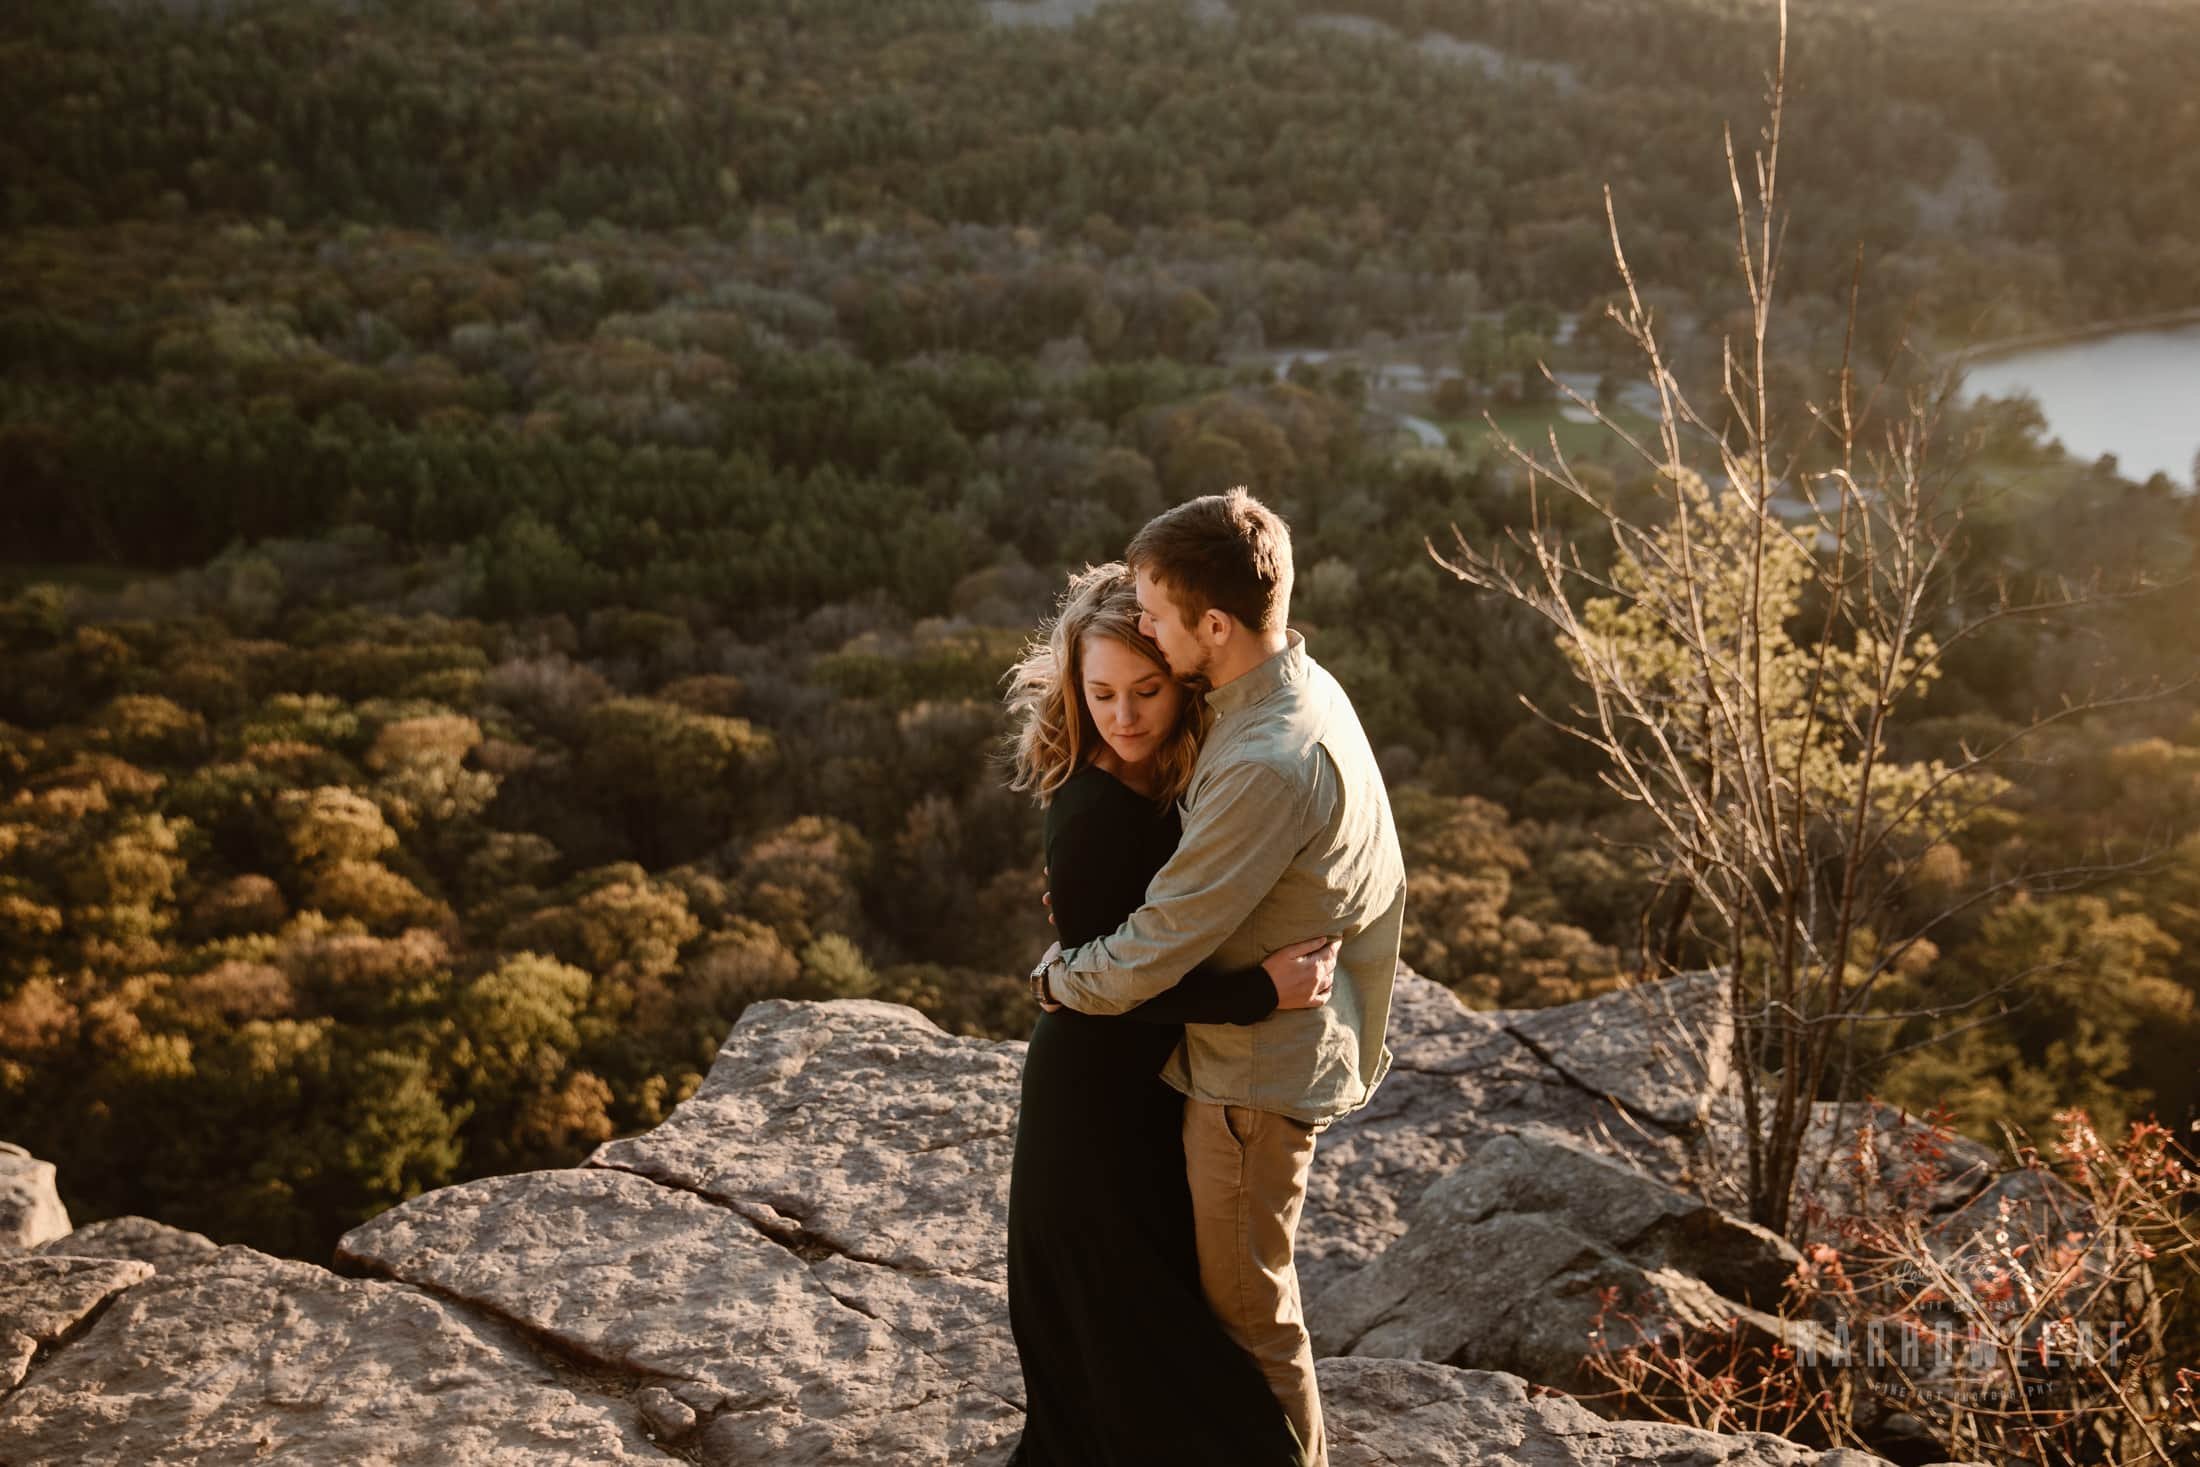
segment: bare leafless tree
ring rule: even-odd
[[[2068,701],[1982,749],[1961,744],[1958,758],[1903,762],[1889,754],[1890,731],[1940,675],[1951,650],[1996,622],[2055,613],[2152,589],[2056,578],[2020,595],[2004,576],[1964,585],[1958,544],[1969,491],[1939,464],[1938,443],[1952,387],[1893,386],[1891,373],[1864,387],[1853,364],[1859,266],[1851,287],[1849,339],[1825,403],[1807,406],[1808,421],[1781,421],[1768,358],[1784,223],[1777,190],[1788,60],[1784,2],[1765,125],[1745,171],[1726,134],[1738,264],[1749,305],[1748,338],[1726,341],[1717,421],[1696,410],[1669,368],[1624,252],[1608,188],[1604,204],[1625,301],[1608,311],[1640,352],[1657,401],[1655,436],[1634,433],[1595,403],[1552,382],[1653,472],[1660,512],[1629,519],[1608,490],[1585,486],[1552,434],[1544,458],[1497,434],[1529,480],[1530,527],[1485,550],[1453,526],[1451,551],[1428,552],[1458,579],[1526,606],[1549,624],[1586,698],[1564,720],[1530,709],[1603,755],[1602,781],[1649,816],[1648,850],[1663,875],[1665,936],[1644,941],[1644,976],[1667,972],[1684,937],[1721,956],[1729,978],[1747,1161],[1740,1189],[1756,1222],[1784,1232],[1813,1102],[1835,1089],[1847,1099],[1857,1026],[1871,1019],[1874,986],[1945,921],[2018,885],[2057,890],[2140,864],[2073,864],[1975,884],[1925,919],[1903,919],[1917,866],[2003,796],[2012,749],[2046,725],[2165,692],[2126,686]],[[1596,569],[1545,518],[1543,495],[1575,499],[1611,537],[1609,569]]]

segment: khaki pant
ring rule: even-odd
[[[1275,1112],[1187,1099],[1184,1115],[1184,1144],[1204,1292],[1226,1331],[1257,1361],[1306,1451],[1308,1467],[1326,1467],[1327,1451],[1310,1337],[1306,1328],[1293,1255],[1294,1234],[1303,1208],[1315,1133],[1308,1126]]]

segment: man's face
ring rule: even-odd
[[[1142,633],[1155,641],[1162,649],[1172,674],[1183,680],[1205,679],[1211,665],[1213,653],[1184,621],[1170,592],[1143,567],[1136,572],[1136,594],[1141,609],[1140,626]]]

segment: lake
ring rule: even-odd
[[[2200,323],[2169,328],[2138,330],[2019,352],[1971,363],[1964,371],[1967,393],[2003,397],[2027,391],[2039,402],[2051,436],[2058,438],[2072,455],[2089,463],[2103,453],[2115,453],[2122,476],[2140,483],[2159,470],[2181,485],[2192,485],[2195,452],[2200,450]]]

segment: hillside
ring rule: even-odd
[[[1036,811],[1002,788],[998,679],[1064,580],[1174,501],[1245,482],[1290,519],[1299,558],[1294,620],[1351,695],[1383,762],[1414,879],[1405,958],[1477,1010],[1547,1007],[1614,991],[1677,906],[1641,853],[1651,822],[1604,784],[1589,750],[1534,716],[1580,697],[1545,629],[1445,577],[1427,548],[1557,524],[1599,574],[1610,550],[1596,515],[1532,495],[1485,422],[1562,448],[1622,510],[1657,505],[1651,469],[1550,399],[1536,362],[1623,404],[1646,388],[1609,328],[1605,182],[1683,379],[1715,380],[1735,301],[1719,128],[1754,126],[1770,10],[1736,1],[1107,4],[1065,27],[966,0],[409,0],[253,4],[35,4],[0,16],[20,121],[0,138],[0,609],[0,1110],[83,1222],[133,1215],[316,1264],[349,1232],[418,1195],[487,1177],[560,1168],[659,1125],[703,1085],[727,1032],[760,1000],[903,1002],[952,1034],[1013,1041],[1029,1022],[1013,981],[1046,944]],[[1977,587],[2169,581],[2058,623],[2018,615],[1959,645],[1887,743],[1894,759],[1955,758],[2097,688],[2158,676],[2177,690],[2057,724],[1986,819],[1918,858],[1904,895],[1957,913],[1883,973],[1849,1095],[1952,1105],[1977,1139],[2084,1104],[2103,1128],[2200,1115],[2200,720],[2195,499],[2066,459],[2021,402],[1945,405],[1933,461],[1978,503],[1947,573]],[[2200,11],[2128,0],[2088,10],[1954,1],[1797,7],[1790,220],[1773,386],[1801,466],[1823,454],[1799,408],[1832,380],[1860,242],[1859,379],[1923,388],[1940,345],[2190,302],[2200,238]],[[2085,889],[2031,874],[2083,855],[2106,872]],[[1714,943],[1683,932],[1674,961],[1707,966]]]

